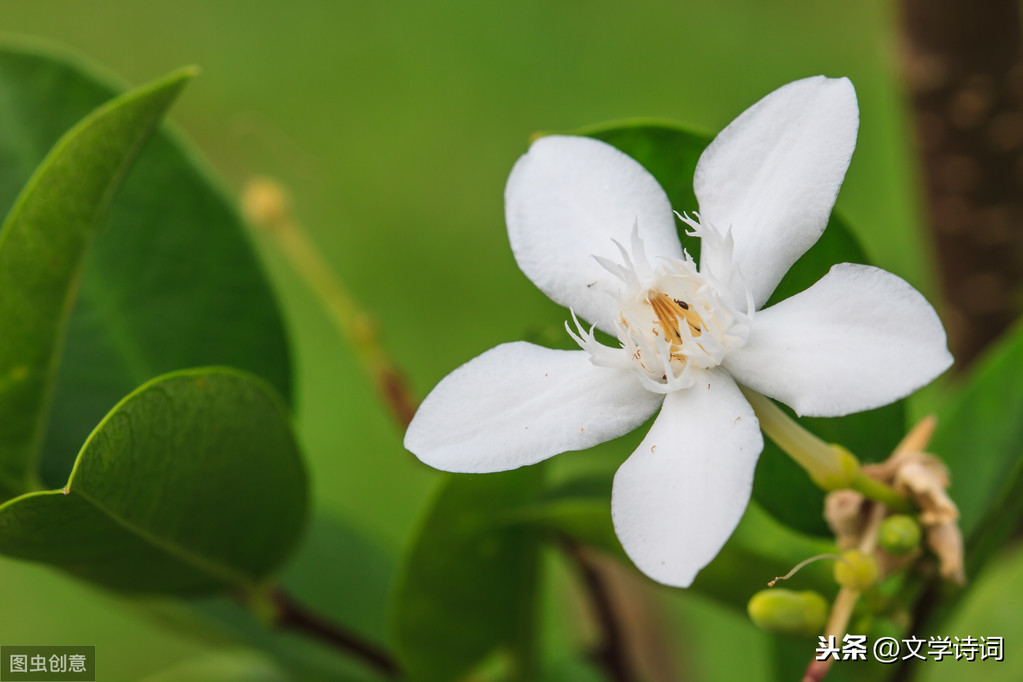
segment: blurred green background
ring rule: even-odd
[[[140,84],[186,63],[203,69],[170,115],[235,194],[255,175],[269,175],[287,186],[302,221],[355,297],[377,318],[385,344],[421,396],[452,368],[500,342],[556,335],[567,313],[550,302],[518,271],[508,247],[503,218],[503,188],[508,173],[534,131],[567,130],[611,119],[658,116],[715,132],[761,96],[791,80],[820,73],[852,79],[862,112],[858,146],[838,204],[877,265],[896,272],[935,300],[928,248],[920,226],[912,146],[899,74],[894,7],[888,2],[827,3],[811,0],[663,2],[541,2],[536,0],[424,3],[233,0],[160,2],[19,0],[0,4],[0,31],[66,46],[130,84]],[[347,345],[283,260],[257,240],[284,308],[292,340],[297,383],[297,427],[312,473],[316,507],[351,521],[388,560],[375,580],[385,591],[395,557],[412,531],[438,477],[402,449],[401,436]],[[0,642],[98,644],[101,662],[123,679],[137,678],[206,651],[205,644],[165,629],[137,609],[47,570],[0,559]],[[745,643],[754,669],[766,647],[741,619],[675,593],[679,605],[678,648],[698,679],[713,679],[714,659]],[[591,466],[590,458],[619,461],[627,444],[563,456],[562,467]],[[366,609],[383,608],[384,594],[373,593]],[[364,629],[380,636],[380,613]]]

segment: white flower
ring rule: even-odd
[[[702,240],[700,267],[682,250],[668,197],[651,175],[632,159],[608,145],[589,138],[552,136],[539,139],[515,165],[506,187],[506,216],[512,248],[520,268],[548,296],[620,341],[619,348],[602,345],[577,322],[570,332],[582,350],[552,350],[523,342],[500,345],[453,371],[426,398],[408,429],[404,445],[430,466],[453,472],[494,472],[536,463],[560,452],[584,449],[631,431],[661,409],[644,441],[616,473],[611,512],[622,547],[644,573],[663,583],[687,587],[730,536],[749,502],[755,465],[763,443],[757,419],[735,382],[783,402],[803,415],[837,416],[878,407],[905,396],[942,372],[951,362],[942,325],[926,300],[903,280],[878,268],[841,263],[806,291],[760,311],[788,268],[818,239],[826,225],[855,145],[859,113],[850,81],[815,77],[785,85],[753,106],[720,133],[702,155],[693,180],[701,213],[682,218]]]

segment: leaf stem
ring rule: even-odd
[[[289,264],[321,302],[338,331],[352,344],[392,413],[401,426],[406,427],[415,413],[417,402],[413,397],[404,376],[391,361],[383,347],[371,316],[359,307],[353,296],[327,264],[314,245],[305,229],[294,217],[287,193],[278,183],[265,177],[250,181],[243,193],[242,204],[245,214],[252,223],[265,229]]]
[[[290,595],[281,588],[273,588],[269,595],[275,610],[273,621],[276,626],[282,629],[297,631],[348,653],[388,679],[399,679],[400,668],[395,660],[385,651],[373,643],[369,642],[352,632],[301,605]]]

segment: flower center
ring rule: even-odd
[[[683,340],[680,331],[684,324],[690,328],[689,333],[694,337],[700,336],[702,332],[701,321],[698,315],[691,311],[689,305],[684,301],[672,298],[662,292],[648,291],[646,298],[656,316],[664,337],[670,341],[673,346],[681,347]]]
[[[662,393],[687,388],[695,383],[694,370],[713,368],[721,364],[729,350],[743,346],[748,338],[753,308],[748,296],[741,307],[734,300],[734,283],[741,280],[736,272],[726,272],[727,282],[721,282],[714,274],[701,272],[687,252],[682,259],[662,259],[654,268],[650,265],[636,230],[633,235],[631,253],[618,244],[624,262],[620,264],[600,258],[596,258],[619,282],[607,291],[618,300],[619,315],[614,324],[621,348],[611,348],[596,341],[592,329],[587,333],[576,320],[576,331],[568,330],[580,346],[591,354],[591,360],[597,365],[630,368],[650,391]],[[727,241],[694,221],[687,221],[705,241],[704,248],[716,248],[725,255],[730,270],[730,251]]]

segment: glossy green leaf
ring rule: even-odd
[[[0,554],[46,563],[105,586],[125,591],[196,593],[231,588],[251,591],[277,569],[296,543],[306,516],[306,477],[284,405],[263,381],[233,369],[186,370],[154,379],[125,398],[105,418],[86,441],[65,489],[25,494],[0,506]]]
[[[602,475],[588,475],[570,479],[548,488],[535,500],[510,512],[507,517],[511,521],[533,526],[544,531],[556,540],[559,535],[567,536],[585,545],[597,548],[624,561],[628,559],[615,533],[610,513],[611,491],[611,482]]]
[[[401,662],[411,680],[446,682],[461,677],[499,647],[509,649],[522,668],[522,678],[528,678],[536,616],[536,590],[539,546],[535,530],[504,518],[510,511],[534,499],[542,479],[542,466],[533,466],[505,473],[481,476],[457,475],[446,479],[407,556],[396,591],[393,628]]]
[[[823,536],[831,536],[823,517],[825,493],[811,481],[806,472],[766,436],[764,450],[758,462],[754,483],[754,499],[782,523],[806,533]],[[840,418],[797,418],[800,423],[827,442],[840,444],[850,450],[863,462],[874,462],[884,460],[898,443],[905,428],[905,406],[903,400],[868,412],[856,413]],[[794,413],[786,406],[780,405],[785,412],[795,419]]]
[[[744,612],[749,599],[772,579],[788,574],[797,564],[810,557],[835,552],[834,543],[805,536],[779,523],[762,509],[756,502],[751,502],[735,531],[716,558],[698,575],[691,588]],[[779,582],[778,586],[798,590],[813,589],[829,597],[837,590],[832,577],[832,565],[830,561],[820,561],[805,566],[787,582]]]
[[[123,396],[153,377],[185,367],[230,365],[266,378],[286,399],[290,394],[290,368],[283,324],[273,296],[253,252],[232,201],[223,194],[190,149],[171,132],[161,128],[146,145],[110,207],[105,222],[87,254],[69,321],[49,406],[45,434],[40,436],[42,478],[47,486],[58,486],[66,479],[76,452],[97,422]],[[0,212],[9,207],[38,164],[66,130],[122,90],[70,57],[0,45]]]
[[[699,157],[712,138],[674,125],[653,120],[605,124],[577,132],[609,143],[634,158],[650,171],[666,191],[675,210],[689,212],[699,209],[692,187],[692,179]],[[765,509],[785,524],[804,532],[825,535],[828,531],[821,515],[824,495],[800,468],[767,438],[755,478],[754,497]],[[835,419],[800,419],[805,426],[826,440],[844,445],[865,461],[876,461],[885,458],[904,433],[905,413],[903,401],[877,410]],[[855,237],[839,216],[832,215],[828,226],[820,239],[787,273],[766,305],[770,306],[809,287],[826,274],[833,264],[844,262],[867,263],[867,258]],[[699,240],[682,234],[683,245],[695,258],[699,258]]]
[[[382,650],[386,650],[386,617],[388,600],[396,568],[394,555],[382,549],[376,541],[344,520],[315,509],[300,546],[275,581],[296,602]],[[252,617],[252,613],[235,599],[222,596],[162,607],[158,621],[204,642],[217,637],[257,650],[274,659],[280,667],[302,682],[379,679],[379,673],[348,653],[323,642],[298,636],[296,632],[268,627]]]
[[[771,579],[789,572],[792,567],[808,557],[834,551],[833,544],[804,536],[778,523],[753,502],[749,506],[734,533],[713,561],[699,573],[690,590],[705,594],[744,613],[748,599]],[[577,480],[547,492],[539,500],[516,511],[511,517],[517,521],[546,530],[555,537],[562,535],[603,551],[627,563],[628,559],[614,533],[610,512],[611,487],[607,482],[596,479]],[[803,568],[794,584],[800,589],[834,590],[830,564],[820,563]]]
[[[41,440],[48,396],[52,386],[62,337],[66,327],[85,253],[103,218],[113,196],[135,158],[193,72],[188,69],[131,92],[96,110],[63,136],[36,171],[9,212],[0,232],[0,323],[5,331],[0,337],[0,494],[2,499],[29,489],[34,478],[33,461]]]

